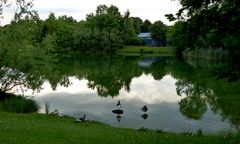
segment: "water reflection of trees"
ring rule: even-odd
[[[73,76],[79,79],[87,79],[89,88],[96,89],[99,96],[115,96],[119,95],[119,91],[123,88],[128,91],[130,91],[130,85],[133,78],[141,76],[144,73],[153,75],[154,79],[161,80],[166,74],[170,74],[177,80],[176,84],[176,91],[179,96],[183,97],[179,103],[180,108],[179,111],[188,118],[196,120],[201,119],[206,112],[208,107],[212,109],[216,113],[220,114],[223,119],[229,119],[233,125],[238,126],[240,123],[240,95],[240,83],[236,78],[229,83],[229,75],[224,71],[225,75],[221,73],[221,69],[226,69],[226,65],[222,68],[218,64],[210,65],[188,64],[177,60],[161,59],[155,61],[148,67],[139,67],[139,61],[145,58],[134,57],[114,56],[92,56],[70,55],[55,56],[53,55],[39,59],[38,57],[25,57],[14,62],[10,61],[10,63],[1,59],[0,66],[0,93],[10,92],[12,88],[18,85],[22,85],[28,88],[35,90],[40,90],[42,85],[47,79],[54,90],[58,85],[67,86],[71,84],[69,77]],[[233,70],[235,77],[237,76],[236,71],[238,70]]]
[[[107,96],[118,96],[120,91],[123,87],[126,91],[130,91],[130,86],[131,82],[134,77],[138,77],[142,75],[142,73],[152,73],[155,78],[161,79],[165,74],[164,68],[166,64],[165,61],[160,61],[155,63],[151,66],[146,68],[139,68],[138,63],[141,58],[137,57],[127,57],[121,56],[123,57],[111,56],[113,57],[107,56],[90,56],[86,57],[86,56],[73,55],[69,57],[63,57],[58,59],[57,67],[51,72],[50,76],[57,72],[58,79],[62,75],[70,76],[74,76],[80,79],[84,78],[88,80],[88,87],[97,90],[98,95],[106,97]],[[59,73],[63,71],[58,67],[65,67],[62,69],[66,70],[67,69],[71,71],[66,72],[61,74]],[[51,77],[47,78],[51,84],[53,83]],[[68,63],[66,62],[69,61],[72,63],[64,64],[63,66],[62,62]],[[57,80],[60,81],[62,80]]]
[[[196,120],[200,119],[207,110],[206,97],[206,91],[204,91],[204,89],[198,86],[195,86],[193,85],[186,82],[188,81],[180,80],[176,82],[176,84],[177,88],[176,88],[178,96],[186,95],[186,97],[182,99],[179,103],[180,107],[180,112],[184,115],[191,119],[195,119]]]
[[[38,69],[39,65],[43,64],[42,61],[38,60],[36,55],[27,56],[26,54],[21,54],[17,52],[12,52],[15,54],[9,55],[9,52],[1,57],[0,58],[0,98],[3,96],[7,93],[12,93],[13,91],[23,93],[26,88],[29,88],[35,90],[39,90],[44,81],[42,74]]]
[[[239,95],[240,91],[240,82],[236,78],[233,82],[229,82],[229,75],[224,76],[220,73],[219,69],[221,69],[219,65],[214,65],[213,67],[209,67],[209,65],[188,65],[190,64],[175,62],[174,66],[170,66],[171,68],[171,72],[174,77],[178,79],[176,83],[177,88],[176,89],[178,95],[183,96],[183,99],[179,102],[180,108],[181,113],[188,118],[197,120],[202,118],[202,117],[207,110],[208,105],[214,112],[220,114],[223,119],[229,119],[234,126],[238,127],[240,123],[240,99]],[[215,71],[218,70],[218,73]]]
[[[103,56],[93,56],[71,55],[63,55],[59,56],[54,56],[41,58],[41,62],[39,64],[36,59],[31,57],[27,61],[27,58],[23,59],[23,61],[15,62],[15,64],[11,64],[5,63],[1,70],[0,80],[2,80],[1,83],[3,83],[3,72],[6,76],[7,73],[3,71],[4,66],[15,67],[11,69],[13,70],[19,71],[19,75],[20,73],[26,82],[18,83],[18,85],[23,85],[34,90],[36,89],[40,89],[43,82],[47,80],[51,85],[54,90],[59,85],[66,86],[66,87],[70,85],[69,77],[73,76],[79,79],[83,79],[83,78],[88,80],[88,87],[97,90],[98,95],[106,97],[107,96],[115,96],[119,95],[119,91],[123,88],[127,91],[130,91],[130,86],[131,80],[135,77],[139,77],[143,73],[151,73],[157,79],[161,79],[165,74],[165,61],[156,62],[152,66],[145,68],[141,68],[137,65],[140,59],[139,57],[131,57]],[[21,77],[16,75],[15,77],[18,81]],[[7,74],[9,78],[13,77],[12,72],[11,75]]]

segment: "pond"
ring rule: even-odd
[[[224,130],[230,130],[234,131],[239,129],[240,119],[240,87],[239,74],[235,67],[226,63],[199,61],[188,60],[188,61],[180,61],[172,57],[136,57],[114,56],[110,57],[96,56],[68,55],[55,58],[49,63],[42,66],[38,66],[36,70],[22,70],[32,81],[32,87],[39,87],[38,92],[33,93],[29,89],[23,94],[33,96],[41,107],[40,112],[45,113],[45,104],[48,103],[51,111],[57,110],[60,115],[68,115],[78,118],[86,115],[88,120],[92,120],[99,121],[113,126],[140,129],[139,128],[159,129],[167,131],[182,132],[195,132],[199,130],[206,132],[216,132]],[[123,109],[123,114],[119,114],[113,113],[113,110]],[[140,108],[147,105],[147,111],[145,112]],[[116,107],[119,100],[122,107]]]

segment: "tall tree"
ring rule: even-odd
[[[141,27],[141,32],[150,32],[150,29],[152,24],[148,19],[144,21]]]
[[[137,34],[141,32],[141,28],[143,24],[143,22],[141,18],[137,17],[130,17],[131,21],[132,20],[135,33],[137,33]]]
[[[157,41],[158,41],[158,42],[161,46],[165,46],[166,44],[166,38],[167,26],[161,21],[156,21],[151,27],[151,37]]]

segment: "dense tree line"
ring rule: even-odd
[[[184,51],[188,50],[192,51],[196,49],[201,49],[210,50],[212,49],[220,51],[226,51],[229,53],[229,57],[233,58],[237,58],[240,54],[240,25],[239,27],[240,19],[240,1],[236,0],[211,0],[213,1],[205,0],[180,0],[180,2],[183,7],[176,15],[176,18],[172,15],[166,15],[169,20],[174,20],[178,19],[179,21],[175,23],[175,25],[170,28],[167,35],[170,43],[178,49],[178,53],[180,54]]]
[[[26,1],[20,8],[22,11],[18,12],[11,24],[0,27],[0,40],[1,52],[4,47],[6,51],[17,49],[25,49],[26,47],[34,49],[42,49],[48,52],[56,52],[77,50],[88,53],[113,53],[125,45],[141,45],[141,40],[137,35],[141,32],[152,32],[153,33],[152,37],[157,40],[162,39],[166,39],[165,37],[167,26],[160,21],[158,21],[153,24],[148,20],[143,21],[143,20],[137,17],[130,17],[130,12],[128,11],[123,14],[121,14],[118,8],[112,5],[110,6],[102,5],[98,6],[95,13],[88,14],[84,20],[78,22],[72,17],[64,16],[56,17],[54,13],[51,13],[45,21],[41,20],[36,12],[31,10],[32,2],[29,5]],[[18,2],[21,3],[25,1],[23,0]],[[3,52],[0,53],[5,55]]]

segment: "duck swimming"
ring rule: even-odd
[[[147,112],[148,108],[145,104],[142,108],[141,108],[143,112]]]
[[[116,107],[121,108],[121,104],[119,99],[118,102],[116,106]]]

